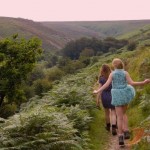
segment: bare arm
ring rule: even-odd
[[[138,82],[133,81],[128,72],[126,72],[126,79],[128,83],[129,84],[133,86],[144,85],[145,85],[145,84],[150,82],[150,79],[145,79],[144,81]]]
[[[106,83],[101,87],[97,90],[94,90],[93,93],[95,94],[101,92],[109,86],[112,81],[112,72],[109,76],[109,77]]]

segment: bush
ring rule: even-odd
[[[3,106],[1,106],[0,113],[0,117],[4,118],[8,118],[10,116],[14,115],[16,110],[17,110],[17,106],[14,102],[13,104],[6,104]]]
[[[35,94],[41,96],[42,96],[42,93],[44,93],[48,91],[52,88],[52,83],[50,82],[46,79],[38,79],[40,80],[36,80],[33,85]]]
[[[56,67],[51,68],[46,70],[45,73],[46,78],[50,81],[60,80],[63,75],[64,77],[64,72],[62,70],[55,66]]]
[[[50,149],[57,150],[70,150],[72,149],[77,150],[81,150],[85,149],[81,147],[80,144],[81,141],[79,137],[75,135],[77,132],[77,130],[73,128],[73,125],[63,113],[57,112],[56,111],[54,107],[36,106],[26,115],[23,113],[20,115],[16,115],[4,123],[4,124],[0,126],[3,127],[3,131],[0,132],[4,135],[1,137],[0,144],[0,148],[17,149],[28,149],[37,150],[35,149],[42,150]]]
[[[131,51],[135,50],[137,46],[136,42],[132,41],[131,40],[127,46],[127,48],[130,52]]]
[[[33,97],[34,97],[35,93],[34,90],[34,86],[25,85],[24,88],[24,92],[27,99],[29,99]]]
[[[82,62],[78,60],[73,60],[68,63],[68,64],[61,68],[65,73],[69,73],[70,74],[78,72],[76,71],[83,68],[85,67],[85,66],[84,62]]]

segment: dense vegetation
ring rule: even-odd
[[[11,38],[7,38],[3,40],[0,41],[0,105],[1,107],[4,103],[7,104],[11,104],[15,103],[19,105],[20,105],[25,98],[24,96],[24,92],[22,89],[22,84],[23,80],[25,80],[34,67],[35,64],[42,51],[41,47],[41,43],[39,39],[35,38],[33,38],[27,41],[24,39],[18,39],[18,35],[15,35]],[[10,114],[6,114],[6,116],[9,115]],[[5,103],[4,101],[5,98]]]
[[[118,40],[114,38],[110,37],[108,37],[103,40],[101,40],[94,38],[90,39],[86,38],[82,38],[78,40],[69,42],[67,44],[62,51],[63,55],[63,56],[71,58],[72,60],[77,59],[79,59],[79,57],[89,57],[99,55],[103,53],[106,53],[110,51],[110,52],[115,53],[117,49],[119,49],[123,47],[128,44],[128,41],[126,40]]]
[[[7,120],[2,120],[6,123],[1,124],[1,137],[0,144],[1,148],[10,149],[38,149],[36,148],[45,149],[63,149],[67,150],[72,149],[92,149],[94,148],[92,137],[89,137],[89,130],[97,130],[90,127],[90,122],[94,119],[93,112],[97,110],[94,108],[95,104],[94,99],[95,99],[92,95],[93,86],[96,81],[96,77],[98,73],[98,70],[101,64],[105,62],[110,63],[113,57],[118,57],[122,58],[126,62],[127,62],[126,66],[134,79],[140,80],[150,75],[149,73],[150,51],[150,47],[131,52],[127,52],[123,54],[111,55],[106,58],[101,56],[101,60],[94,65],[83,70],[75,75],[70,75],[66,77],[54,86],[50,92],[44,94],[43,98],[36,97],[32,98],[28,103],[22,105],[19,113],[14,115]],[[139,126],[145,128],[145,133],[149,129],[147,125],[149,124],[149,106],[150,104],[148,100],[149,98],[149,90],[150,86],[146,86],[142,91],[137,91],[137,96],[133,102],[132,100],[128,114],[132,113],[132,117],[129,117],[130,121],[130,126],[133,128]],[[100,134],[101,144],[105,142],[102,140],[106,138],[106,134],[101,132],[96,134]],[[101,128],[104,128],[104,119],[101,118],[101,124]],[[136,120],[131,118],[136,116],[140,116]],[[137,113],[137,109],[140,110],[141,115]],[[146,143],[146,139],[142,142]],[[139,61],[139,55],[141,59]],[[140,67],[144,65],[144,68]],[[95,147],[96,150],[98,147]],[[103,139],[101,139],[102,135]]]
[[[10,117],[6,119],[0,118],[0,149],[9,150],[39,149],[44,150],[50,149],[55,150],[97,150],[104,149],[106,144],[108,135],[104,128],[104,117],[103,110],[98,110],[95,106],[95,98],[92,93],[98,75],[100,66],[104,63],[111,64],[112,59],[115,57],[119,57],[124,61],[126,68],[129,72],[134,80],[142,80],[150,77],[150,47],[147,42],[149,39],[148,37],[150,30],[146,30],[141,37],[141,32],[135,36],[127,38],[125,41],[130,41],[118,48],[116,45],[121,43],[125,40],[118,40],[109,37],[103,40],[84,38],[70,42],[72,43],[84,46],[80,50],[79,56],[73,59],[54,54],[45,55],[51,60],[47,61],[37,57],[41,54],[40,42],[38,39],[22,40],[15,36],[10,39],[5,39],[0,41],[1,48],[0,55],[0,65],[1,69],[5,66],[5,71],[1,74],[3,78],[1,78],[1,94],[4,89],[7,94],[3,98],[3,104],[10,104],[5,107],[1,107],[0,112],[1,116]],[[131,103],[128,110],[130,131],[131,130],[136,127],[143,127],[145,134],[149,131],[150,118],[149,114],[150,106],[149,96],[150,86],[148,85],[143,88],[137,87],[136,89],[137,93],[135,98]],[[107,41],[110,46],[106,51],[106,53],[94,56],[92,51],[97,52],[97,44],[106,42]],[[149,149],[148,140],[148,136],[141,138],[141,142],[132,148],[136,150],[141,149]],[[5,90],[8,85],[12,85],[7,81],[16,82],[16,87],[13,87],[12,90]],[[33,56],[31,60],[29,55],[25,63],[22,60],[26,59],[27,52],[29,52]],[[25,93],[24,97],[19,93],[16,92],[21,90]],[[15,113],[16,109],[14,107],[20,105],[18,112]],[[7,113],[13,109],[14,115]],[[12,78],[7,70],[11,72],[14,77]],[[87,47],[87,43],[91,43],[90,47]],[[7,62],[12,64],[12,66],[7,65]],[[23,98],[27,98],[25,104]],[[40,61],[35,65],[35,64],[38,59]],[[81,44],[82,39],[84,42]],[[15,57],[17,59],[11,59]],[[71,50],[76,50],[68,48]],[[36,53],[31,52],[36,51]],[[9,92],[14,92],[10,94]]]

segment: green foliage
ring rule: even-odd
[[[43,150],[47,149],[60,150],[62,149],[69,150],[73,149],[78,150],[90,150],[91,144],[89,134],[88,132],[89,128],[89,124],[92,118],[90,116],[88,109],[93,108],[94,103],[91,94],[87,90],[91,90],[91,82],[94,80],[90,80],[87,74],[80,73],[76,77],[72,76],[67,77],[63,80],[61,80],[59,84],[55,85],[53,89],[42,98],[36,97],[32,98],[32,100],[22,106],[19,114],[12,117],[6,122],[1,126],[0,131],[3,135],[3,138],[0,139],[0,148],[19,149],[24,149],[22,148],[31,149],[38,149]]]
[[[93,150],[104,149],[108,136],[104,128],[105,121],[104,120],[104,112],[99,111],[95,111],[95,98],[92,94],[95,82],[97,81],[97,75],[99,74],[99,70],[100,66],[104,63],[111,63],[112,59],[116,57],[123,59],[129,72],[133,78],[140,80],[146,76],[142,76],[144,69],[140,70],[143,63],[145,64],[150,55],[148,46],[147,48],[140,50],[134,51],[130,51],[120,54],[114,54],[108,53],[97,58],[98,61],[96,63],[81,70],[75,74],[63,76],[60,81],[53,83],[53,88],[48,92],[43,94],[43,97],[34,97],[28,102],[22,105],[19,113],[10,118],[0,125],[0,134],[3,136],[0,136],[0,148],[7,149],[35,149],[44,150],[48,149],[59,150],[69,150],[73,149],[78,150]],[[145,131],[148,129],[149,121],[149,114],[147,114],[150,111],[144,109],[147,105],[149,86],[142,90],[137,87],[138,93],[134,100],[137,101],[130,106],[128,111],[129,117],[129,121],[130,127],[140,126],[144,127]],[[59,69],[63,69],[63,62],[66,66],[70,60],[65,58],[59,65]],[[43,71],[47,78],[48,72],[46,71],[51,71],[53,68]],[[147,69],[149,65],[146,65],[145,69],[149,72]],[[143,100],[143,102],[140,107],[140,105]],[[146,147],[143,144],[142,147]],[[144,115],[142,114],[147,113]]]
[[[6,147],[10,149],[37,149],[44,150],[48,149],[59,150],[71,150],[69,149],[83,150],[83,148],[79,145],[80,139],[75,135],[77,131],[78,130],[74,129],[72,123],[68,120],[66,116],[61,113],[56,112],[55,108],[51,107],[49,107],[42,105],[44,106],[37,106],[28,112],[28,115],[23,113],[16,115],[15,115],[8,120],[10,121],[6,121],[4,125],[0,126],[4,128],[1,131],[3,135],[0,139],[0,148],[6,148]]]
[[[99,57],[97,56],[95,56],[91,58],[90,61],[91,65],[96,64],[94,63],[98,62]]]
[[[78,73],[78,74],[75,78],[73,75],[68,78],[66,77],[64,81],[62,81],[57,85],[53,88],[53,91],[50,91],[50,95],[52,100],[54,101],[55,105],[60,106],[62,106],[64,104],[67,106],[71,106],[71,105],[75,106],[76,104],[80,104],[80,107],[85,108],[89,108],[93,107],[93,98],[90,92],[91,92],[91,86],[87,84],[89,84],[93,81],[92,79],[90,80],[88,76],[89,75],[84,74],[80,76],[80,73]],[[85,87],[86,85],[86,89]],[[88,91],[88,95],[87,93]]]
[[[45,73],[45,77],[50,81],[60,80],[62,77],[63,75],[64,77],[64,72],[62,70],[55,66],[56,67],[51,67],[53,68],[46,69],[44,73]]]
[[[0,63],[0,93],[1,97],[4,97],[1,100],[1,104],[5,96],[8,100],[10,102],[16,101],[15,100],[23,99],[23,93],[21,94],[22,93],[16,94],[21,90],[21,86],[22,80],[25,80],[27,76],[32,70],[36,62],[42,51],[41,47],[41,43],[39,39],[35,38],[31,38],[30,40],[20,39],[19,39],[17,35],[16,35],[11,38],[7,38],[0,41],[0,55],[4,57],[3,58]],[[19,99],[18,98],[19,95]]]
[[[149,139],[150,125],[149,127],[150,123],[150,116],[148,117],[144,120],[141,122],[140,127],[143,128],[144,128],[144,135],[145,136],[141,137],[141,141],[137,144],[132,146],[132,150],[149,150],[150,148],[150,143],[149,145],[150,139]]]
[[[68,58],[64,57],[66,58],[60,58],[58,64],[58,68],[59,68],[66,74],[71,74],[75,73],[86,66],[85,65],[82,61],[83,60],[72,60]]]
[[[65,66],[70,63],[71,60],[67,57],[60,57],[58,61],[58,66],[59,68],[63,68]]]
[[[82,38],[75,41],[71,41],[67,43],[65,47],[63,48],[62,52],[63,56],[68,57],[73,60],[75,59],[79,59],[80,56],[92,56],[100,53],[101,52],[107,53],[109,50],[109,48],[116,48],[118,49],[123,47],[129,42],[126,40],[118,40],[114,38],[110,37],[108,37],[102,41],[95,38],[89,39],[91,38]]]
[[[143,94],[141,98],[142,101],[141,102],[139,106],[142,108],[143,114],[144,115],[148,116],[146,115],[150,114],[150,94]]]
[[[70,107],[66,107],[65,105],[60,109],[62,109],[71,122],[73,122],[74,128],[78,129],[78,135],[80,135],[81,136],[83,132],[89,129],[89,127],[90,126],[86,125],[90,123],[92,118],[90,117],[88,116],[90,116],[88,111],[84,109],[82,110],[79,105],[72,106]]]
[[[45,64],[43,63],[37,63],[30,74],[29,75],[27,79],[29,85],[31,85],[35,80],[42,79],[45,77],[44,71],[45,67]]]
[[[44,93],[48,91],[52,88],[52,83],[46,79],[40,79],[35,81],[34,80],[33,86],[34,90],[34,94],[37,95],[42,96],[42,93]]]
[[[80,54],[81,59],[83,57],[90,57],[94,56],[94,50],[86,48],[83,50],[82,51]]]
[[[14,103],[12,104],[6,104],[2,106],[1,107],[0,112],[0,116],[3,118],[8,118],[10,116],[14,115],[17,109],[17,105]]]
[[[136,94],[134,99],[130,102],[130,107],[133,107],[139,105],[141,99],[142,93],[143,95],[142,91],[137,91],[139,90],[135,89],[136,90]]]
[[[146,138],[142,140],[138,145],[134,145],[132,148],[132,150],[149,150],[150,149],[150,145],[147,139]]]
[[[139,72],[140,72],[140,76],[142,79],[145,78],[149,78],[150,74],[149,69],[150,71],[150,57],[148,57],[144,59],[143,60],[140,65]]]
[[[127,49],[130,51],[132,51],[136,49],[137,45],[135,41],[130,41],[128,45],[127,44]]]
[[[77,60],[71,60],[73,61],[69,61],[71,62],[62,68],[66,73],[71,74],[75,73],[81,69],[85,67],[85,63],[81,61]]]
[[[26,85],[23,85],[23,89],[26,99],[29,99],[35,96],[35,90],[33,86],[28,85],[24,84]]]
[[[50,54],[46,54],[45,56],[44,54],[44,60],[48,61],[47,62],[46,66],[49,68],[55,66],[57,64],[58,60],[58,56]]]
[[[99,110],[97,109],[93,109],[95,110],[91,110],[91,114],[93,118],[92,123],[90,125],[90,129],[89,134],[92,140],[92,142],[91,149],[94,150],[102,150],[106,148],[105,143],[108,143],[109,142],[108,133],[108,131],[107,133],[104,127],[105,125],[105,118],[104,111],[103,109]]]
[[[116,52],[116,49],[112,47],[110,47],[109,50],[109,52],[114,53]]]

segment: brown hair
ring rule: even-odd
[[[115,58],[114,60],[113,58],[112,64],[114,68],[119,69],[124,69],[124,64],[121,59],[117,58]]]
[[[110,65],[104,64],[101,66],[100,73],[99,77],[103,76],[104,78],[108,79],[109,76],[111,72],[111,70],[109,66]]]

